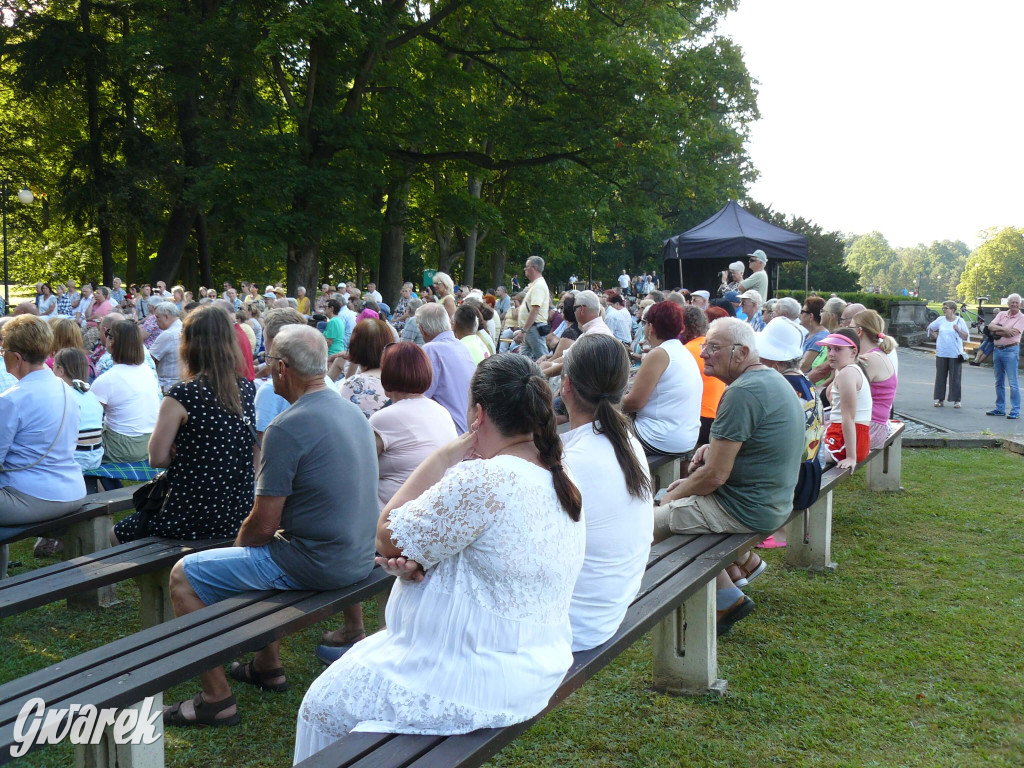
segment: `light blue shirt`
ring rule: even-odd
[[[349,340],[353,330],[358,320],[357,314],[344,305],[337,316],[342,322],[344,329],[344,349],[348,350],[349,344]]]
[[[938,335],[936,342],[936,357],[954,358],[959,357],[962,348],[962,339],[956,332],[957,327],[966,333],[968,329],[966,323],[962,317],[958,317],[952,322],[941,316],[931,323],[928,327],[928,331],[937,331]]]
[[[469,349],[456,338],[452,331],[444,331],[422,347],[430,359],[433,374],[431,384],[424,396],[435,401],[447,409],[455,422],[458,435],[467,432],[467,416],[469,397],[469,384],[476,367]]]
[[[273,420],[290,406],[289,402],[281,396],[276,394],[272,379],[267,379],[265,383],[257,389],[254,403],[256,419],[256,432],[264,432]],[[336,384],[326,375],[323,382],[329,389],[336,389]]]
[[[0,363],[0,394],[17,384],[17,380],[14,376],[7,372],[5,367]],[[0,300],[0,304],[2,304],[2,300]]]
[[[79,407],[73,391],[47,367],[25,375],[14,387],[0,394],[0,464],[8,470],[29,467],[21,471],[0,471],[0,487],[8,487],[38,499],[63,502],[78,500],[86,494],[81,468],[74,459],[80,423]]]

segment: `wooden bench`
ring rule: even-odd
[[[62,599],[67,599],[70,607],[80,607],[79,597],[131,578],[135,580],[140,589],[143,626],[151,626],[173,617],[169,602],[168,581],[170,569],[180,558],[189,553],[231,544],[231,539],[185,542],[149,537],[30,571],[0,582],[0,619]],[[86,601],[86,607],[94,607],[93,601]]]
[[[810,570],[827,571],[835,570],[837,564],[831,560],[831,541],[833,506],[832,492],[835,487],[851,474],[849,470],[833,467],[823,474],[818,500],[808,509],[795,512],[786,527],[786,541],[785,563],[790,567]],[[872,450],[863,464],[866,475],[866,485],[869,491],[900,491],[902,439],[906,426],[900,422],[892,422],[892,429],[883,447]]]
[[[126,709],[140,706],[143,699],[153,695],[156,709],[162,706],[162,690],[196,677],[203,670],[224,663],[334,615],[348,605],[361,602],[388,589],[393,579],[376,566],[367,578],[344,589],[321,592],[297,591],[244,593],[182,617],[165,622],[0,686],[0,765],[10,759],[10,747],[15,744],[14,724],[25,701],[40,696],[49,708],[66,707],[73,704]],[[147,767],[163,765],[163,739],[152,745],[115,745],[109,731],[99,746],[77,747],[77,764],[83,766],[117,765],[121,768]]]
[[[10,526],[0,527],[0,545],[3,549],[0,555],[0,581],[7,578],[7,545],[28,538],[40,536],[59,537],[64,545],[62,555],[66,559],[73,559],[107,548],[109,544],[109,531],[113,524],[113,515],[133,508],[132,488],[121,488],[85,496],[81,507],[74,512],[59,518],[23,526]],[[116,600],[112,586],[106,586],[99,589],[80,593],[75,598],[76,604],[82,607],[102,607],[113,604]]]

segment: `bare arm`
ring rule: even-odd
[[[150,466],[157,468],[170,467],[174,457],[174,443],[178,429],[187,422],[187,413],[183,406],[173,397],[168,396],[163,399],[158,414],[158,418],[150,438],[148,446],[148,457]]]
[[[818,352],[813,350],[809,350],[804,355],[800,364],[801,371],[806,374],[810,372],[814,360],[817,356]]]
[[[627,412],[636,412],[642,409],[647,403],[669,363],[669,357],[665,351],[659,347],[654,349],[644,357],[631,389],[622,402],[622,411]]]
[[[703,466],[695,467],[691,462],[691,473],[684,479],[670,484],[664,497],[662,503],[693,495],[704,496],[708,495],[726,483],[730,475],[742,443],[719,439],[712,437],[709,448],[704,455],[705,459]]]
[[[236,539],[234,545],[256,547],[268,545],[279,529],[286,497],[282,496],[259,496],[255,498],[253,509],[243,522]]]
[[[842,427],[846,456],[842,461],[838,462],[838,467],[847,467],[852,471],[856,468],[857,441],[855,417],[857,396],[856,379],[856,372],[852,370],[852,365],[837,373],[835,385],[840,396],[840,401],[846,404],[842,414]]]

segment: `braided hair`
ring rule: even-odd
[[[506,436],[531,433],[542,465],[551,471],[554,488],[559,502],[573,521],[580,521],[582,506],[581,494],[562,466],[562,443],[557,431],[550,387],[536,363],[521,355],[503,354],[490,356],[478,365],[470,384],[471,403],[480,405],[501,435]]]

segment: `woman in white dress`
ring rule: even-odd
[[[562,444],[556,431],[550,389],[535,364],[522,355],[496,355],[481,362],[470,383],[469,432],[431,454],[398,491],[381,513],[376,544],[382,565],[399,576],[386,609],[386,629],[357,644],[310,686],[299,710],[294,758],[297,763],[354,730],[376,732],[452,734],[522,722],[542,711],[572,662],[568,609],[585,550],[581,497],[562,462]]]

